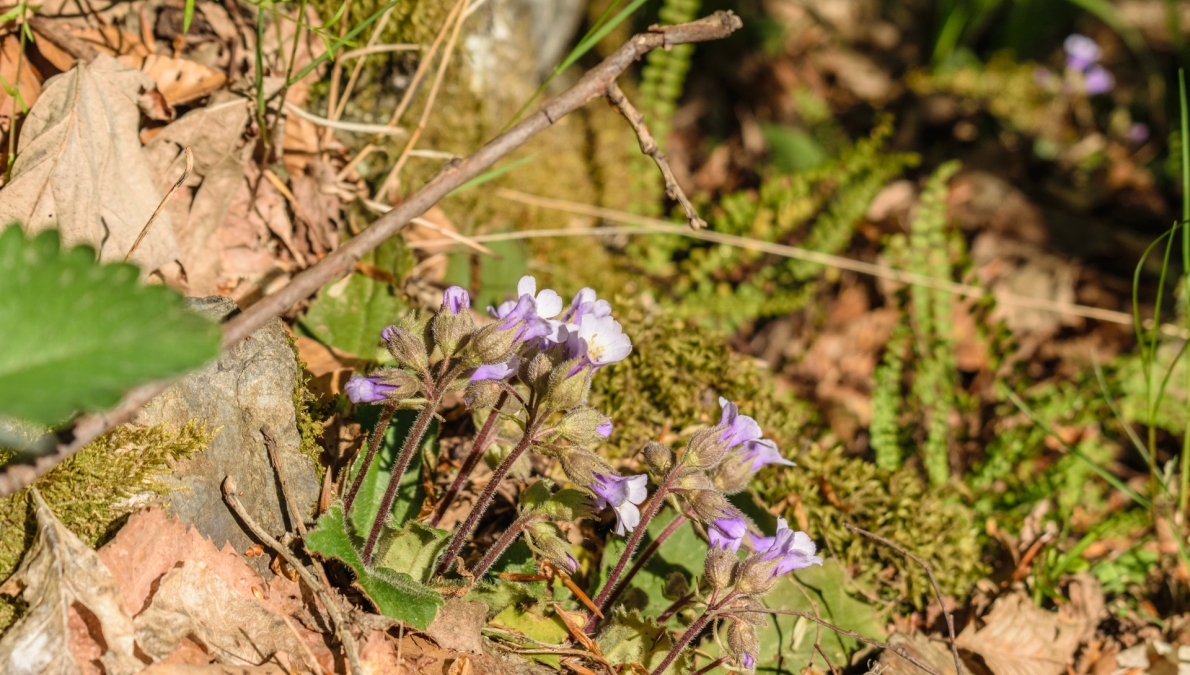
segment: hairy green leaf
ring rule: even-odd
[[[94,250],[83,246],[61,251],[57,231],[46,231],[29,240],[15,224],[0,233],[0,354],[0,413],[48,425],[59,423],[75,413],[102,409],[116,403],[124,392],[138,384],[178,374],[197,367],[218,354],[220,330],[216,324],[186,309],[182,298],[169,288],[138,284],[139,269],[129,264],[97,264]]]
[[[416,416],[416,411],[397,411],[387,429],[382,444],[370,466],[355,500],[350,515],[352,528],[358,533],[369,532],[375,520],[384,494],[390,480],[392,467]],[[420,460],[416,454],[410,463],[410,467],[401,478],[389,521],[394,527],[400,527],[419,512],[425,496],[420,479]],[[364,428],[374,427],[380,406],[362,406],[356,411]],[[422,442],[422,452],[432,447],[437,437],[438,424],[433,422]],[[353,482],[359,470],[363,453],[353,463],[350,477]]]
[[[316,527],[306,538],[306,546],[310,551],[338,559],[347,564],[355,572],[359,584],[380,612],[390,617],[404,622],[423,631],[430,623],[443,603],[441,596],[433,590],[418,583],[408,574],[379,567],[372,569],[365,568],[357,548],[362,543],[346,531],[342,510],[338,505],[328,510],[319,520]]]
[[[603,632],[598,641],[599,646],[604,655],[613,666],[629,665],[635,663],[640,664],[647,671],[651,672],[672,649],[673,643],[668,631],[650,618],[644,618],[636,611],[629,612],[617,611],[607,629]],[[677,672],[681,658],[666,672]]]
[[[498,627],[512,630],[537,641],[553,645],[560,645],[569,638],[569,633],[565,625],[558,616],[543,617],[514,605],[508,607],[493,618],[490,623]],[[560,666],[559,657],[555,655],[530,655],[533,659],[556,668]]]
[[[423,582],[428,580],[434,566],[451,532],[425,525],[415,520],[411,520],[402,528],[396,531],[386,527],[380,541],[381,552],[379,566],[393,571],[407,574],[414,579]]]

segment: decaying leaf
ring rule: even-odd
[[[124,609],[118,585],[97,554],[60,523],[34,488],[32,493],[38,526],[36,538],[21,565],[0,590],[13,596],[23,586],[22,596],[30,609],[0,640],[0,670],[10,675],[74,675],[81,672],[69,647],[69,610],[77,603],[87,608],[99,623],[108,651],[99,658],[110,675],[130,675],[143,669],[144,664],[134,656],[135,632],[133,622]]]
[[[282,617],[251,598],[245,597],[201,561],[187,561],[163,576],[149,606],[135,620],[137,642],[145,653],[156,659],[164,658],[184,639],[188,638],[205,645],[212,655],[222,663],[240,665],[260,665],[279,652],[284,652],[290,662],[309,668],[319,668],[318,664],[310,663],[306,647],[298,639]]]
[[[459,599],[448,599],[426,630],[426,634],[445,649],[477,654],[483,653],[483,640],[481,631],[485,623],[488,607],[480,602],[470,602]]]
[[[227,79],[225,74],[194,61],[154,54],[143,56],[121,57],[121,62],[139,69],[155,81],[159,90],[169,105],[177,105],[189,103],[207,96],[222,87]]]
[[[1079,646],[1096,625],[1103,606],[1102,592],[1095,579],[1081,574],[1071,585],[1071,602],[1066,604],[1056,613],[1039,608],[1024,594],[1016,593],[999,598],[985,619],[983,629],[976,630],[972,623],[959,635],[956,642],[958,647],[981,657],[993,675],[1063,675]]]
[[[12,180],[0,190],[0,222],[21,222],[30,233],[57,227],[66,246],[84,243],[96,247],[102,261],[122,260],[161,200],[139,141],[140,107],[152,108],[152,102],[143,95],[155,86],[150,78],[103,54],[89,65],[79,64],[49,81],[23,124]],[[169,216],[163,212],[133,255],[133,261],[149,272],[179,257],[178,246]]]
[[[41,77],[27,59],[19,59],[20,39],[14,34],[0,38],[0,79],[0,121],[0,131],[7,131],[14,110],[23,111],[34,105],[41,92]],[[9,88],[19,93],[20,102],[8,94]],[[20,63],[19,73],[17,68],[18,59]]]

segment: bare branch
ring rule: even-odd
[[[700,218],[695,208],[678,183],[668,162],[666,155],[662,152],[645,123],[643,116],[628,100],[614,79],[608,86],[606,95],[609,102],[619,110],[637,135],[641,152],[654,160],[664,179],[666,194],[681,205],[686,215],[691,228],[697,230],[706,227],[706,222]]]
[[[279,291],[263,299],[225,324],[222,345],[225,350],[243,341],[258,329],[293,305],[353,271],[360,258],[394,235],[413,219],[423,214],[452,191],[481,173],[568,114],[597,98],[606,96],[608,85],[621,75],[627,67],[653,49],[725,38],[743,26],[742,21],[730,11],[718,11],[711,15],[690,23],[651,28],[648,32],[636,35],[562,94],[544,103],[539,110],[468,157],[449,162],[428,182],[358,235],[295,277]],[[140,408],[168,387],[169,382],[153,382],[132,390],[116,407],[102,413],[83,416],[65,434],[55,453],[39,458],[34,465],[11,465],[0,474],[0,497],[10,495],[27,486],[54,466],[100,435],[132,418]]]

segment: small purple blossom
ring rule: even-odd
[[[459,286],[452,286],[444,290],[442,306],[443,311],[450,311],[452,315],[457,315],[464,310],[470,308],[470,297],[466,290]]]
[[[632,352],[632,342],[623,332],[622,326],[610,316],[598,317],[590,314],[583,317],[577,331],[567,330],[566,347],[569,358],[582,358],[582,363],[574,369],[574,373],[584,367],[590,366],[596,369],[623,360]]]
[[[480,366],[476,368],[469,378],[470,381],[491,380],[506,380],[516,374],[519,364],[519,357],[513,355],[507,362]]]
[[[1064,40],[1064,48],[1066,52],[1066,66],[1070,69],[1085,74],[1091,66],[1099,62],[1102,55],[1102,50],[1094,40],[1080,34],[1071,34]]]
[[[751,654],[745,653],[742,656],[742,664],[745,669],[751,669],[755,667],[756,661],[755,657]]]
[[[1106,93],[1112,90],[1115,85],[1114,77],[1106,69],[1099,65],[1094,65],[1087,71],[1084,82],[1085,91],[1089,95],[1096,95]]]
[[[1150,133],[1148,125],[1140,122],[1136,122],[1129,126],[1125,136],[1130,140],[1136,143],[1143,143],[1148,140]]]
[[[596,496],[595,507],[601,509],[606,506],[611,506],[617,517],[616,534],[622,536],[631,531],[640,524],[640,512],[637,505],[643,502],[647,496],[647,475],[621,476],[610,474],[595,473],[596,483],[590,486]]]
[[[774,577],[795,570],[803,569],[815,564],[822,565],[822,557],[816,556],[816,545],[805,532],[791,530],[785,518],[778,518],[778,528],[774,537],[752,537],[754,547],[757,553],[762,554],[761,560],[780,560],[772,573]]]
[[[515,301],[508,301],[495,308],[489,306],[488,311],[493,316],[504,321],[501,329],[507,329],[519,325],[517,340],[529,340],[550,335],[556,330],[547,320],[540,317],[537,312],[537,305],[532,295],[523,294]]]
[[[611,305],[605,300],[598,299],[596,292],[592,289],[586,287],[577,292],[572,301],[570,307],[564,316],[564,320],[577,326],[584,316],[593,316],[599,319],[611,315]]]
[[[722,412],[720,424],[729,427],[722,435],[720,439],[728,442],[728,447],[734,447],[743,443],[761,438],[763,432],[757,422],[751,417],[739,414],[738,405],[720,396],[719,401],[722,408]]]
[[[742,454],[745,461],[751,461],[750,471],[756,471],[767,464],[776,464],[784,466],[797,466],[794,462],[786,459],[782,456],[775,442],[762,438],[757,440],[748,441],[743,444]]]
[[[707,530],[708,535],[711,546],[737,551],[748,533],[748,526],[743,517],[722,518],[713,520]]]
[[[380,383],[378,378],[372,378],[355,375],[344,385],[344,390],[349,399],[354,403],[376,403],[387,399],[385,393],[396,388],[395,386]]]
[[[597,433],[604,438],[609,438],[613,430],[613,425],[610,419],[604,421],[596,427],[596,433]]]
[[[567,554],[565,561],[557,561],[558,564],[563,567],[568,574],[574,574],[579,568],[579,563],[571,554]]]

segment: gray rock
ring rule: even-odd
[[[293,398],[298,366],[280,319],[276,319],[212,363],[184,378],[148,404],[136,419],[137,424],[181,426],[193,418],[219,431],[208,449],[179,463],[167,480],[179,489],[170,495],[170,510],[186,523],[190,523],[219,546],[228,541],[240,553],[255,544],[221,498],[221,484],[227,474],[235,476],[242,494],[241,501],[260,525],[275,536],[294,528],[284,510],[279,483],[267,452],[260,429],[267,424],[276,438],[288,482],[295,500],[304,513],[311,511],[317,500],[320,488],[313,462],[299,451],[300,441]],[[234,301],[224,297],[189,299],[190,307],[213,318],[225,319],[237,311]],[[267,557],[248,558],[267,577]]]

